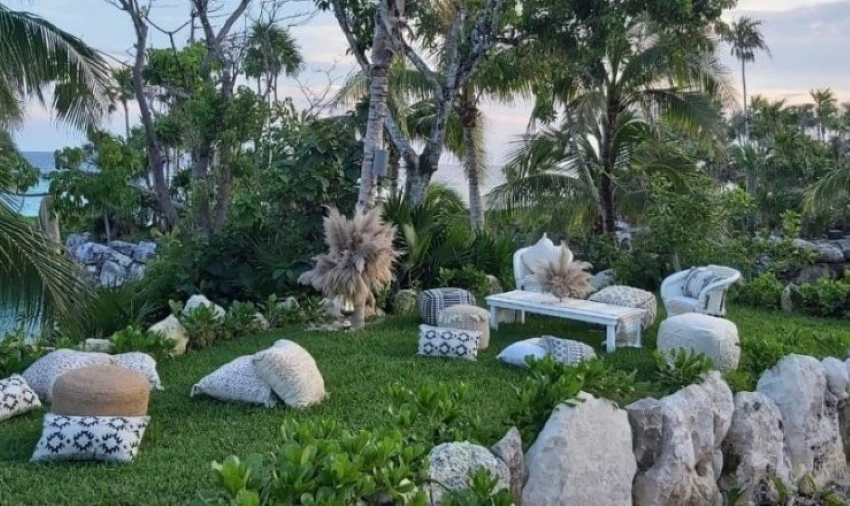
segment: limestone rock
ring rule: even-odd
[[[253,321],[257,328],[261,330],[265,330],[269,329],[269,323],[265,316],[262,313],[258,312],[253,316]]]
[[[146,263],[148,259],[156,255],[157,243],[150,241],[142,241],[133,247],[130,255],[134,261],[139,262]]]
[[[146,268],[145,264],[134,262],[129,267],[127,272],[129,280],[134,280],[143,279]]]
[[[522,501],[524,506],[563,506],[601,504],[616,506],[632,504],[632,483],[637,467],[632,448],[632,436],[627,413],[609,401],[585,395],[583,402],[575,406],[563,404],[557,406],[526,455],[529,476],[523,491]]]
[[[826,379],[828,390],[839,400],[847,399],[850,395],[850,372],[844,362],[832,357],[826,357],[821,362]]]
[[[69,235],[66,240],[65,244],[66,248],[69,252],[73,252],[82,245],[91,241],[91,233],[87,232],[82,233],[74,233]]]
[[[107,246],[110,248],[125,256],[132,257],[133,251],[136,247],[136,245],[128,242],[118,240],[108,241]]]
[[[172,356],[179,356],[185,354],[189,342],[189,338],[186,330],[177,318],[173,315],[169,315],[167,318],[151,326],[148,330],[151,332],[159,332],[165,337],[174,341],[174,347],[171,353]]]
[[[108,261],[114,262],[120,266],[124,269],[130,267],[133,262],[132,258],[117,251],[112,250],[107,254]]]
[[[843,263],[845,259],[844,254],[841,248],[830,242],[819,242],[814,244],[819,255],[818,262],[833,264],[834,263]]]
[[[797,285],[790,283],[784,287],[781,293],[780,306],[783,311],[792,312],[800,308],[802,301],[802,296]]]
[[[77,247],[73,253],[73,259],[78,262],[84,264],[93,264],[102,262],[107,259],[108,259],[112,251],[109,247],[98,243],[87,242]]]
[[[782,415],[785,444],[788,450],[792,468],[801,468],[811,473],[816,483],[821,487],[846,469],[843,448],[839,433],[837,398],[827,391],[827,382],[822,365],[815,358],[799,355],[790,355],[785,357],[773,368],[765,372],[759,380],[757,390],[776,403]]]
[[[655,457],[651,467],[638,472],[634,482],[633,497],[635,506],[711,505],[723,503],[717,484],[723,465],[721,444],[731,423],[734,403],[731,391],[717,372],[713,370],[702,383],[691,385],[661,400],[662,433],[658,451],[654,450],[653,436],[641,434],[643,426],[657,432],[657,422],[631,426],[638,440],[649,441],[643,445],[650,449]],[[641,411],[650,413],[636,419],[651,420],[658,416],[652,412],[658,409],[654,404],[647,402]],[[645,463],[653,460],[644,458]]]
[[[839,428],[839,432],[842,442],[842,446],[844,451],[845,459],[850,461],[850,399],[846,399],[838,403]]]
[[[663,405],[655,398],[645,398],[631,404],[626,407],[633,438],[633,449],[637,463],[638,471],[645,471],[653,466],[661,453],[661,445],[663,434]]]
[[[591,292],[592,294],[616,283],[616,272],[612,269],[606,269],[595,274],[590,278]]]
[[[188,300],[184,306],[183,311],[184,314],[190,312],[194,309],[202,305],[212,308],[215,314],[216,319],[223,319],[226,313],[224,309],[211,301],[203,295],[193,295]]]
[[[820,279],[828,279],[830,280],[835,279],[836,275],[834,271],[830,268],[828,264],[820,263],[806,266],[797,274],[795,281],[797,284],[810,283],[814,282]]]
[[[736,369],[740,358],[740,350],[738,333],[736,325],[729,320],[697,313],[685,313],[665,319],[659,327],[657,343],[657,349],[670,358],[675,350],[680,349],[690,350],[695,353],[702,353],[712,360],[714,368],[724,372]]]
[[[760,393],[740,392],[735,397],[735,410],[730,428],[722,446],[726,465],[719,485],[725,491],[741,491],[748,505],[767,504],[778,504],[779,498],[772,482],[772,477],[777,477],[787,482],[791,474],[789,458],[784,441],[782,417],[779,409],[772,400]]]
[[[429,461],[430,495],[432,504],[441,504],[446,492],[463,490],[469,487],[470,477],[482,466],[498,479],[497,489],[510,489],[510,472],[507,464],[495,456],[486,448],[467,442],[453,442],[441,444],[433,448],[429,454]]]
[[[111,353],[114,349],[114,344],[110,340],[106,339],[100,339],[90,338],[85,341],[83,348],[83,351],[90,352]]]
[[[841,239],[833,242],[834,245],[842,251],[845,261],[850,261],[850,238],[844,238],[846,239]]]
[[[287,310],[295,310],[300,308],[300,305],[297,299],[293,296],[288,296],[282,301],[278,305],[279,308]]]
[[[521,437],[519,432],[516,427],[512,427],[503,438],[499,441],[491,448],[491,452],[508,466],[510,477],[510,489],[517,506],[522,506],[522,489],[527,479],[528,472],[525,463]]]
[[[496,294],[503,293],[503,288],[500,282],[496,276],[490,275],[489,274],[485,276],[487,283],[487,295],[492,295]]]
[[[393,298],[393,311],[395,314],[406,315],[416,315],[418,310],[417,301],[418,294],[416,290],[408,289],[404,289],[398,291]]]
[[[99,276],[99,281],[101,286],[110,288],[113,287],[117,287],[123,285],[126,280],[126,271],[118,264],[111,261],[106,261],[102,267]]]

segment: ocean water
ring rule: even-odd
[[[34,166],[41,171],[42,175],[46,175],[55,170],[54,160],[54,156],[52,152],[23,152],[24,157]],[[37,216],[42,197],[38,196],[30,197],[14,197],[12,200],[14,204],[14,209],[24,216],[32,217]],[[47,193],[49,185],[47,180],[42,177],[38,184],[29,189],[28,193],[34,194]]]

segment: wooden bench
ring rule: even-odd
[[[500,309],[521,311],[521,322],[524,322],[525,312],[550,316],[589,323],[600,324],[606,326],[606,351],[611,352],[615,351],[617,330],[624,326],[634,333],[633,346],[640,347],[642,327],[641,322],[645,311],[641,309],[617,306],[578,299],[566,299],[562,301],[550,294],[516,290],[510,292],[488,296],[486,301],[490,311],[490,326],[497,331],[499,319],[498,314]]]

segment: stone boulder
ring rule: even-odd
[[[85,340],[83,348],[83,351],[89,352],[110,353],[114,350],[114,345],[111,341],[107,339],[102,339],[90,338]]]
[[[417,302],[418,294],[416,290],[408,289],[404,289],[398,291],[393,297],[393,313],[401,315],[414,315],[418,314],[418,309]]]
[[[846,239],[841,239],[833,242],[834,245],[841,250],[845,261],[850,261],[850,238],[844,238]]]
[[[82,245],[86,243],[91,242],[91,233],[87,232],[81,233],[76,233],[70,234],[66,239],[65,244],[67,251],[74,251]]]
[[[834,280],[836,278],[836,274],[834,270],[830,268],[829,264],[819,263],[806,266],[800,270],[795,279],[795,283],[799,284],[808,283],[812,283],[820,279]]]
[[[594,274],[589,281],[591,288],[591,293],[595,293],[609,286],[613,286],[616,282],[616,272],[612,269],[607,269]]]
[[[660,400],[658,404],[645,400],[628,407],[637,449],[641,449],[642,469],[638,471],[634,481],[633,496],[635,506],[713,505],[723,503],[717,483],[723,467],[721,444],[731,424],[734,408],[732,392],[717,372],[713,370],[701,384],[694,384]],[[661,420],[659,429],[659,410]]]
[[[491,448],[491,452],[508,466],[510,477],[510,489],[517,506],[522,506],[522,490],[528,476],[528,471],[525,464],[521,435],[516,427],[512,427],[503,438],[499,441]]]
[[[784,287],[781,293],[780,302],[780,306],[783,311],[792,312],[800,308],[803,301],[802,296],[797,285],[790,283]]]
[[[215,315],[216,319],[223,319],[227,312],[220,306],[211,301],[203,295],[192,295],[185,304],[183,310],[184,314],[191,312],[194,309],[203,305],[212,309]]]
[[[846,364],[840,360],[832,357],[826,357],[821,362],[826,379],[828,391],[834,395],[839,401],[847,399],[850,395],[850,373]]]
[[[296,310],[300,308],[300,304],[295,296],[287,296],[283,301],[279,302],[277,306],[282,309],[287,310]]]
[[[827,381],[822,364],[812,357],[797,355],[785,356],[775,367],[765,372],[758,381],[757,390],[776,403],[782,416],[785,444],[788,450],[792,468],[799,468],[811,473],[817,485],[822,487],[847,469],[839,428],[837,398],[827,390]]]
[[[503,293],[503,288],[500,282],[496,276],[490,275],[488,273],[485,277],[487,284],[487,295],[492,295],[496,294]]]
[[[92,281],[96,282],[99,286],[108,288],[120,286],[128,281],[140,279],[144,276],[146,264],[151,257],[155,256],[156,248],[156,243],[148,241],[142,241],[138,245],[123,241],[111,241],[107,244],[96,243],[91,241],[91,234],[72,234],[66,241],[67,255],[74,261],[84,266],[86,272]]]
[[[110,288],[122,286],[126,281],[126,270],[118,264],[112,261],[106,261],[102,266],[100,271],[99,278],[100,285],[103,287]]]
[[[461,491],[469,488],[471,476],[482,467],[486,469],[498,480],[497,489],[510,489],[511,478],[509,469],[507,464],[495,456],[487,448],[467,442],[453,442],[441,444],[433,448],[429,454],[429,469],[430,491],[431,504],[440,505],[447,493],[453,491]]]
[[[779,498],[772,481],[773,476],[787,482],[791,475],[791,470],[788,453],[785,446],[781,411],[772,400],[760,393],[740,392],[735,397],[735,409],[730,428],[722,445],[724,457],[724,472],[719,484],[724,491],[739,491],[747,505],[778,504]]]
[[[256,312],[252,320],[258,329],[263,330],[268,330],[270,326],[269,322],[265,316],[261,312]]]
[[[799,250],[812,251],[817,253],[816,263],[840,263],[844,261],[844,254],[840,248],[829,242],[812,242],[801,239],[794,239],[792,245]]]
[[[585,394],[582,402],[574,406],[561,404],[556,407],[525,457],[528,468],[528,478],[523,489],[522,502],[523,506],[563,506],[601,504],[616,506],[632,504],[632,483],[637,467],[632,447],[632,436],[627,413],[608,400],[597,399]]]
[[[130,255],[134,261],[144,263],[149,259],[156,256],[157,243],[150,241],[141,241],[136,245],[134,246]]]
[[[169,315],[167,318],[151,326],[148,330],[150,332],[160,332],[164,337],[174,341],[174,347],[170,355],[173,356],[179,356],[185,354],[189,342],[189,338],[186,329],[174,315]]]

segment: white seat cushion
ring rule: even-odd
[[[698,299],[702,291],[706,286],[722,279],[709,269],[704,267],[691,269],[688,274],[683,285],[682,291],[685,296],[695,299]]]
[[[274,407],[277,403],[277,399],[271,388],[256,372],[253,361],[253,356],[242,356],[222,366],[202,379],[192,387],[190,397],[202,394],[224,401],[243,402],[262,405],[266,407]]]
[[[305,349],[295,342],[284,340],[278,340],[273,347],[256,354],[253,359],[255,369],[258,375],[265,381],[287,406],[302,409],[321,402],[326,396],[324,380],[313,357]]]
[[[558,249],[550,239],[544,234],[539,241],[522,253],[521,259],[526,268],[531,272],[535,272],[536,266],[539,262],[552,261],[557,260],[559,253]]]
[[[530,356],[539,361],[546,356],[546,349],[539,345],[541,338],[532,338],[514,343],[505,348],[497,355],[497,359],[511,365],[522,367],[529,367],[525,358]]]

